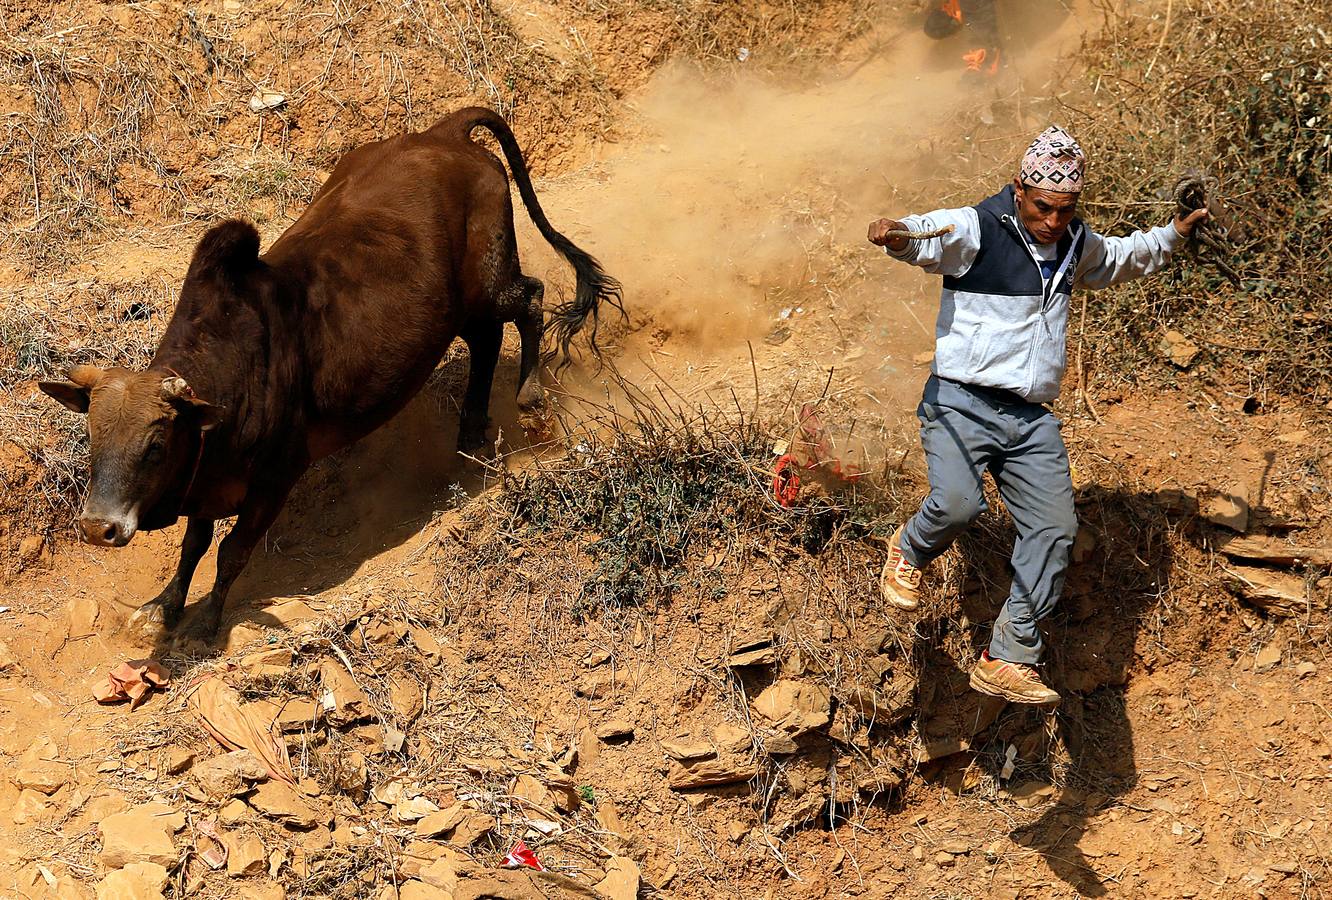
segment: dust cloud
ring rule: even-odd
[[[623,280],[633,311],[674,335],[711,346],[760,337],[778,310],[817,302],[845,280],[836,272],[864,247],[864,225],[882,212],[876,205],[914,182],[921,104],[934,105],[948,98],[947,79],[915,79],[909,93],[887,76],[887,65],[876,63],[850,78],[795,90],[741,70],[725,78],[707,78],[691,66],[673,66],[659,74],[637,105],[645,124],[642,144],[604,164],[604,183],[579,188],[579,217],[607,268]]]
[[[977,129],[978,102],[1020,82],[1044,84],[1055,59],[1087,23],[1070,16],[1060,31],[1028,38],[1003,87],[976,88],[962,83],[959,41],[929,41],[915,17],[907,16],[863,51],[861,64],[799,85],[760,75],[756,56],[709,75],[690,65],[669,65],[631,105],[638,114],[637,134],[611,147],[605,159],[585,172],[553,181],[539,188],[549,213],[621,279],[636,326],[648,325],[658,340],[683,343],[700,354],[759,340],[795,311],[876,320],[853,337],[874,352],[904,360],[932,348],[937,284],[917,271],[884,261],[864,238],[870,220],[938,207],[938,187],[970,172],[973,134],[991,144],[1018,149],[1029,140],[1030,122],[1005,121]],[[552,261],[534,272],[559,285],[559,266]],[[1000,185],[976,184],[975,201]]]

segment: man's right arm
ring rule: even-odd
[[[919,267],[932,274],[959,277],[969,270],[980,248],[980,232],[978,216],[974,207],[938,210],[922,215],[911,215],[898,220],[880,219],[870,225],[868,237],[871,243],[884,247],[889,256]],[[886,239],[885,234],[889,231],[902,229],[919,232],[937,230],[951,225],[955,228],[950,234],[918,241],[906,238]]]
[[[907,248],[909,241],[908,237],[902,236],[887,237],[891,232],[907,230],[905,225],[900,221],[881,218],[870,224],[868,234],[868,241],[877,246],[883,246],[891,253],[901,253]]]

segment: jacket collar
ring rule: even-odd
[[[1005,215],[1014,215],[1015,207],[1015,192],[1012,184],[1010,183],[997,193],[977,204],[977,209],[989,215],[998,220],[1002,219]]]
[[[978,214],[983,213],[997,220],[999,227],[1014,242],[1021,253],[1029,258],[1039,271],[1040,263],[1026,238],[1025,229],[1021,224],[1017,212],[1014,187],[1009,183],[1001,191],[977,205]],[[1084,228],[1082,220],[1075,216],[1057,246],[1056,258],[1059,262],[1056,274],[1045,284],[1044,294],[1047,304],[1054,295],[1064,275],[1070,268],[1075,266]]]

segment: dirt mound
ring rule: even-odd
[[[72,0],[7,22],[0,63],[10,86],[2,102],[12,121],[11,138],[0,150],[7,174],[0,181],[10,252],[24,269],[60,268],[76,261],[81,247],[127,216],[140,223],[235,214],[267,220],[302,202],[339,155],[355,146],[407,130],[421,130],[457,107],[476,102],[496,108],[514,123],[538,175],[580,162],[617,124],[612,103],[677,52],[731,57],[742,40],[779,64],[844,44],[868,24],[852,3],[834,3],[814,15],[788,8],[750,11],[735,3],[712,10],[686,3],[632,13],[592,3],[561,9],[543,4],[470,2],[454,7],[371,3],[359,8],[235,0],[192,7],[166,1],[123,7]],[[53,33],[47,26],[55,20],[69,25]]]

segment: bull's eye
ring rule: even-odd
[[[144,461],[151,464],[159,463],[163,455],[164,445],[161,440],[155,439],[148,444],[144,454]]]

